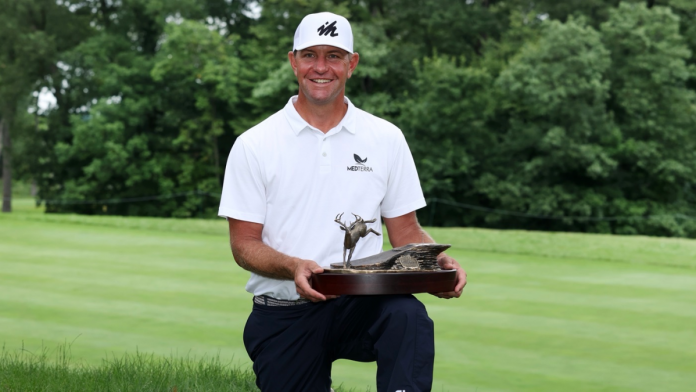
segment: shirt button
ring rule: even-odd
[[[328,155],[326,154],[328,153],[324,152],[323,151],[322,156],[326,157]]]

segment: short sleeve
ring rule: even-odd
[[[402,133],[399,131],[398,138],[394,141],[392,160],[388,180],[387,192],[382,202],[381,211],[381,215],[386,218],[393,218],[409,213],[425,206],[426,205],[415,164],[409,148]]]
[[[262,171],[257,158],[251,149],[245,145],[243,138],[239,137],[235,142],[230,153],[225,170],[224,182],[218,214],[220,216],[257,223],[264,224],[266,212],[266,191],[262,175]]]

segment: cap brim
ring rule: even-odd
[[[319,40],[315,41],[309,42],[294,48],[294,50],[301,50],[314,46],[319,46],[321,45],[337,47],[338,48],[346,51],[349,53],[353,54],[354,52],[348,48],[344,47],[344,46],[326,42],[324,41]]]

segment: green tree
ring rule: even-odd
[[[613,189],[616,194],[613,200],[614,210],[623,215],[649,214],[666,216],[617,227],[617,233],[646,233],[660,235],[694,235],[696,228],[692,221],[678,218],[675,214],[694,213],[696,177],[696,93],[686,85],[695,74],[693,66],[686,65],[692,54],[680,33],[679,19],[669,8],[656,6],[649,10],[644,4],[623,4],[611,12],[611,18],[602,25],[603,41],[611,53],[612,66],[607,76],[613,87],[609,107],[615,114],[616,122],[623,136],[623,142],[616,152],[617,170],[613,178]]]
[[[246,25],[239,8],[222,18],[221,14],[231,10],[224,0],[205,3],[208,9],[193,1],[166,3],[143,0],[119,4],[88,2],[79,3],[93,15],[94,35],[62,58],[64,79],[57,95],[59,108],[48,121],[51,132],[43,133],[48,148],[36,165],[43,165],[46,175],[40,185],[40,198],[61,201],[48,204],[48,211],[141,215],[188,216],[210,212],[218,202],[200,192],[218,192],[222,164],[218,136],[229,133],[238,94],[236,84],[239,71],[235,43],[240,37],[228,28]],[[120,204],[92,202],[107,199],[127,199],[153,195],[176,196],[163,199]]]
[[[555,217],[570,216],[602,216],[606,198],[601,189],[616,164],[609,153],[619,142],[617,132],[605,110],[605,102],[609,95],[609,84],[603,77],[610,64],[609,53],[602,44],[599,33],[582,22],[571,18],[564,24],[554,20],[546,24],[542,35],[537,42],[528,42],[497,79],[496,84],[500,92],[500,115],[507,117],[507,125],[496,130],[498,143],[493,146],[493,153],[475,184],[476,190],[487,199],[492,207],[535,215]],[[522,221],[498,215],[486,215],[489,224],[549,229],[562,229],[571,227],[577,222],[533,221]]]
[[[27,108],[20,105],[27,102],[27,97],[37,86],[44,75],[50,72],[51,60],[56,54],[55,38],[52,34],[49,20],[60,8],[48,1],[29,1],[21,2],[2,0],[0,4],[0,40],[0,129],[3,161],[2,163],[3,191],[2,212],[11,212],[12,166],[12,142],[17,112]]]
[[[416,76],[413,82],[414,93],[402,98],[400,116],[396,119],[408,140],[418,168],[422,186],[426,197],[455,201],[471,200],[474,180],[482,162],[496,138],[489,130],[489,121],[495,110],[495,101],[492,93],[493,77],[484,69],[466,66],[463,58],[457,59],[446,56],[435,56],[415,63]],[[420,214],[429,214],[421,217],[424,222],[451,225],[460,225],[467,220],[462,214],[454,214],[442,208],[437,215],[431,215],[434,211],[426,209]]]

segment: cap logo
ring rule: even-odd
[[[325,24],[320,26],[317,30],[319,34],[317,35],[322,36],[326,36],[337,37],[339,33],[336,33],[336,26],[337,21],[332,22],[330,25],[328,21]]]

